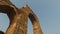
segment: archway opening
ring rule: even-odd
[[[34,34],[33,31],[33,27],[31,22],[29,18],[28,19],[28,30],[27,34]]]
[[[8,14],[2,13],[0,13],[0,29],[1,31],[6,32],[7,29],[9,25],[10,21],[7,15]]]

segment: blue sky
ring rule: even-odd
[[[42,30],[44,34],[60,34],[60,0],[11,0],[12,3],[16,5],[14,6],[18,6],[16,7],[20,8],[26,4],[28,4],[30,7],[32,9],[39,19]],[[5,32],[9,24],[9,20],[6,14],[0,13],[0,30],[1,30]],[[33,30],[31,29],[33,29],[31,23],[29,19],[28,23],[29,21],[28,28],[28,34],[33,34]]]

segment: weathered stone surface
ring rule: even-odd
[[[29,17],[32,23],[33,27],[34,34],[43,34],[40,26],[39,21],[37,17],[29,7],[30,6],[26,5],[23,7],[19,9],[15,6],[8,0],[0,0],[0,13],[6,13],[8,16],[10,20],[10,24],[5,34],[27,34],[27,26],[28,22],[27,24],[28,20],[28,16]]]

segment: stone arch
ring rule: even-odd
[[[31,9],[27,5],[19,9],[17,8],[13,4],[11,4],[11,2],[9,0],[3,0],[4,2],[2,2],[0,3],[0,13],[4,13],[7,14],[10,20],[10,26],[8,27],[6,34],[13,34],[15,32],[15,34],[18,33],[20,34],[20,31],[19,32],[17,32],[14,30],[15,29],[15,27],[18,27],[16,26],[17,25],[17,22],[15,23],[15,21],[18,21],[18,20],[16,20],[17,18],[19,19],[19,18],[21,18],[20,20],[22,21],[19,23],[24,22],[25,23],[24,26],[26,26],[26,27],[24,27],[25,30],[21,31],[21,34],[24,32],[25,34],[27,34],[27,25],[28,23],[27,23],[27,18],[29,17],[32,23],[33,27],[34,34],[43,34],[40,25],[39,25],[39,21],[36,15],[33,13],[33,11],[31,11]],[[17,28],[16,30],[20,30],[20,28]],[[4,4],[5,1],[6,5]],[[24,19],[23,21],[22,19]],[[21,14],[21,13],[23,13]],[[18,14],[16,15],[16,14]],[[24,17],[24,16],[26,16]],[[13,24],[11,25],[11,24]],[[7,4],[8,3],[8,4]],[[15,17],[16,17],[16,18]],[[22,18],[21,18],[22,17]],[[26,19],[26,20],[25,19]],[[15,21],[14,21],[15,20]],[[13,22],[12,21],[13,21]],[[26,22],[26,23],[25,22]],[[20,26],[19,27],[20,27]]]
[[[8,15],[6,16],[8,16],[11,23],[12,19],[12,17],[13,19],[16,14],[13,8],[7,5],[0,5],[0,13],[4,13]]]
[[[27,14],[30,19],[33,26],[33,30],[34,34],[43,34],[42,30],[41,29],[39,21],[37,17],[34,13],[30,8],[28,5],[23,6],[25,7],[20,8],[20,10]]]
[[[9,27],[8,27],[6,32],[7,32],[13,27],[10,27],[15,25],[11,25],[14,20],[15,16],[16,16],[16,12],[15,12],[14,8],[10,7],[12,6],[6,5],[0,5],[0,13],[3,13],[7,14],[8,17],[10,21]],[[13,28],[14,30],[14,27]]]
[[[30,13],[29,16],[29,17],[31,21],[33,26],[33,30],[34,34],[43,34],[41,29],[39,21],[37,17],[34,13]]]

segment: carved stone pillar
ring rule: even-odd
[[[32,23],[33,27],[34,34],[43,34],[40,26],[39,21],[37,17],[33,12],[28,6],[29,5],[26,5],[23,7],[19,9],[15,6],[8,0],[1,0],[0,3],[0,13],[4,13],[7,14],[10,20],[10,24],[6,32],[6,34],[27,34],[27,26],[28,22],[27,24],[28,20],[28,16],[29,17]]]

